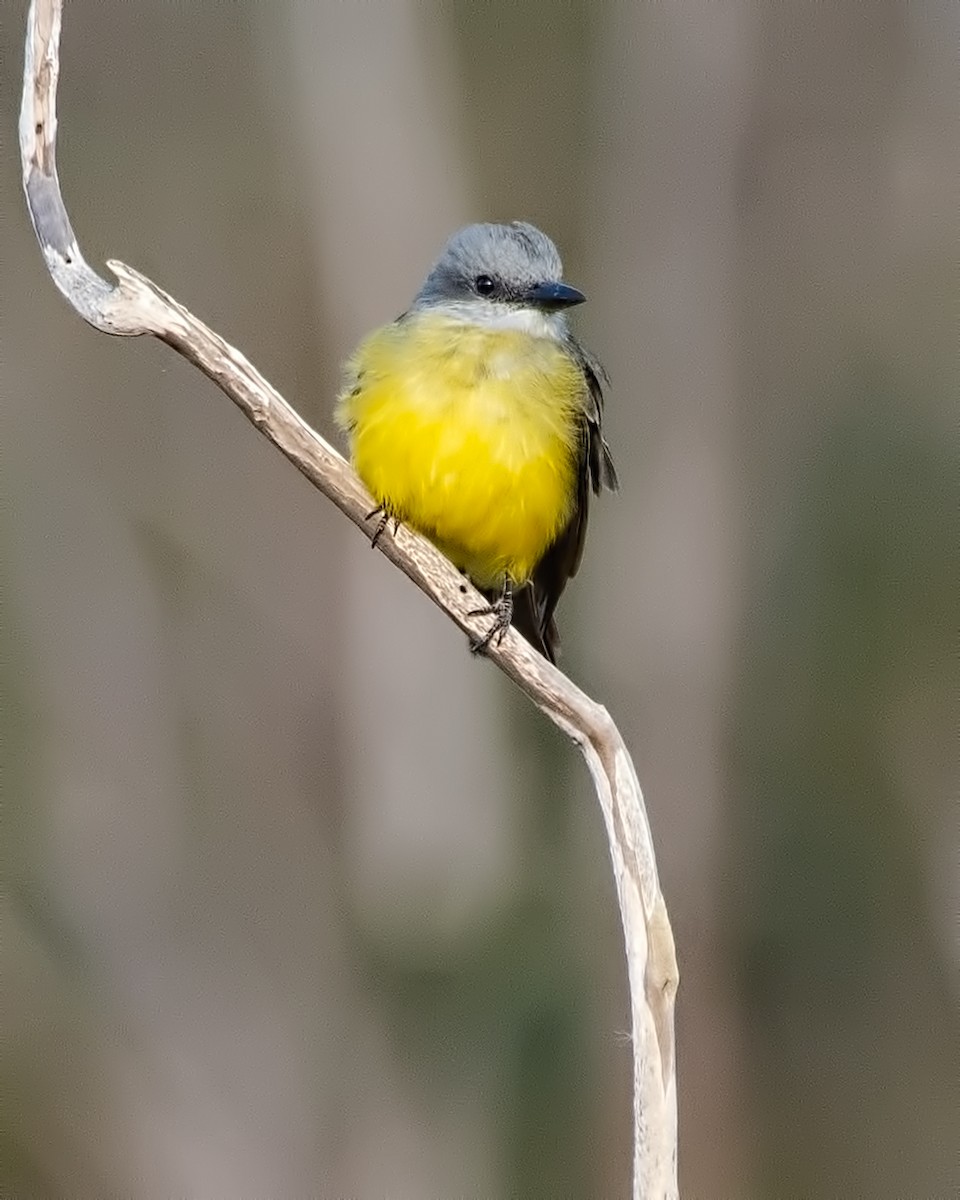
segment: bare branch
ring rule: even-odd
[[[623,926],[631,1000],[634,1065],[634,1197],[658,1200],[677,1196],[677,1140],[674,1007],[678,976],[673,937],[658,879],[653,842],[640,786],[629,754],[609,714],[512,631],[487,654],[580,749],[590,770],[606,825]],[[358,526],[370,533],[366,518],[373,501],[343,457],[304,422],[260,373],[236,350],[138,271],[113,260],[108,264],[118,283],[104,281],[83,259],[64,206],[56,170],[56,104],[62,0],[32,0],[28,15],[20,135],[24,187],[31,218],[51,277],[75,310],[94,328],[117,336],[151,334],[166,342],[213,380],[275,446]],[[468,634],[477,632],[469,611],[483,605],[482,598],[428,541],[402,526],[396,536],[382,536],[377,546]]]

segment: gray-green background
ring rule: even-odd
[[[682,966],[678,1024],[682,1188],[685,1198],[946,1197],[958,1189],[958,582],[960,578],[960,161],[959,8],[947,0],[607,2],[71,3],[63,27],[60,165],[64,194],[88,258],[120,257],[147,272],[249,355],[303,414],[329,436],[340,362],[363,332],[402,310],[449,232],[472,219],[530,218],[559,241],[570,278],[590,295],[577,327],[611,370],[608,426],[624,488],[595,507],[584,568],[560,609],[567,667],[618,719],[645,787]],[[15,138],[25,4],[0,2],[0,526],[3,890],[0,1193],[14,1197],[624,1196],[629,1167],[629,1028],[621,947],[600,816],[579,758],[462,639],[201,377],[161,344],[110,340],[82,326],[47,279],[21,200]]]

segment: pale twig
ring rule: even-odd
[[[212,379],[274,445],[322,492],[368,534],[372,500],[345,459],[304,422],[246,358],[143,275],[120,262],[107,262],[118,283],[106,282],[83,260],[63,202],[56,170],[56,104],[62,0],[34,0],[29,8],[20,130],[23,181],[30,214],[50,275],[67,300],[88,323],[106,333],[125,336],[151,334],[165,341]],[[652,1200],[677,1196],[674,1005],[678,976],[673,938],[658,878],[653,842],[640,786],[629,754],[610,715],[511,630],[499,645],[491,646],[487,655],[580,748],[588,765],[603,812],[615,876],[627,956],[634,1062],[634,1196]],[[466,632],[476,635],[476,621],[467,615],[484,601],[431,543],[402,526],[396,535],[380,537],[378,547]]]

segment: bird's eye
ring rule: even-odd
[[[481,296],[491,296],[497,288],[494,280],[489,275],[481,274],[476,277],[474,284],[477,293]]]

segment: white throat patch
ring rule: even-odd
[[[486,328],[521,331],[535,337],[547,338],[556,341],[565,341],[568,334],[566,322],[561,313],[553,313],[531,306],[520,306],[491,302],[479,299],[431,304],[420,311],[429,312]]]

